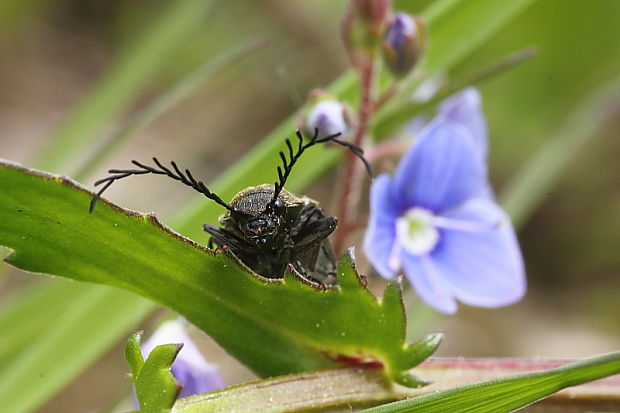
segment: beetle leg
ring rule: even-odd
[[[314,206],[307,206],[300,211],[295,224],[293,228],[294,233],[298,233],[303,231],[305,227],[318,220],[324,218],[324,216],[321,209]]]
[[[234,250],[253,250],[254,246],[230,232],[226,230],[216,226],[206,223],[203,225],[203,229],[207,232],[212,236],[210,243],[214,240],[216,244],[222,246],[226,245]]]
[[[327,217],[314,221],[306,225],[304,225],[298,233],[292,237],[293,244],[298,253],[318,244],[327,238],[334,230],[337,224],[337,218],[333,217]]]

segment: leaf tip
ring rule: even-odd
[[[388,284],[384,292],[381,302],[382,311],[386,318],[397,321],[402,325],[403,337],[404,340],[404,332],[406,328],[406,320],[405,309],[402,296],[402,275],[391,280]]]
[[[444,334],[439,332],[429,334],[419,341],[409,346],[405,349],[407,367],[410,368],[414,367],[422,362],[432,355],[437,349],[444,338]]]
[[[144,359],[141,352],[141,342],[143,334],[143,330],[140,330],[131,335],[127,341],[125,348],[125,357],[130,368],[131,372],[128,376],[131,381],[135,381],[139,374],[144,364]]]
[[[338,282],[342,290],[347,290],[361,287],[366,290],[367,282],[366,278],[358,273],[355,262],[355,248],[350,246],[341,256],[337,266],[337,276]]]
[[[395,382],[406,387],[413,388],[417,388],[421,387],[426,386],[432,383],[432,381],[422,378],[416,376],[409,373],[403,373],[398,375],[393,378]]]

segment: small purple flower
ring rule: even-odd
[[[150,338],[144,342],[141,349],[145,359],[151,351],[158,345],[174,343],[184,343],[183,347],[179,353],[171,368],[172,373],[177,380],[182,384],[183,388],[179,397],[181,398],[216,390],[224,387],[224,384],[215,365],[208,363],[202,355],[185,330],[184,323],[182,319],[167,321],[161,324]]]
[[[306,128],[311,137],[318,127],[319,133],[319,137],[324,137],[338,133],[340,133],[345,137],[349,131],[349,122],[347,121],[346,110],[343,104],[337,101],[328,99],[318,101],[311,110],[306,119]]]
[[[401,161],[394,176],[383,174],[372,183],[370,197],[370,217],[364,245],[365,253],[381,276],[390,278],[403,271],[421,298],[429,305],[441,312],[454,313],[457,309],[456,299],[473,306],[493,307],[511,304],[519,300],[525,293],[526,283],[521,255],[514,231],[508,217],[494,201],[488,181],[485,160],[481,154],[486,152],[486,136],[481,136],[481,131],[487,132],[470,116],[457,116],[469,112],[445,105],[435,119],[424,129]]]

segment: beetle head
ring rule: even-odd
[[[223,221],[228,221],[238,228],[244,235],[244,239],[258,245],[264,245],[272,243],[277,238],[281,228],[286,210],[284,201],[279,197],[272,203],[273,187],[269,185],[260,185],[262,186],[248,188],[237,194],[231,202],[233,209],[223,217]]]

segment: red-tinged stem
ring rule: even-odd
[[[344,249],[344,245],[351,221],[355,220],[355,207],[360,196],[361,185],[363,169],[359,162],[354,154],[346,151],[342,190],[340,195],[338,216],[339,222],[335,235],[334,244],[334,248],[337,254],[341,254]],[[361,147],[369,125],[370,119],[374,110],[373,91],[375,76],[375,63],[373,58],[370,58],[360,65],[361,90],[362,94],[360,103],[358,121],[353,140],[353,144]]]
[[[498,359],[479,360],[463,359],[430,359],[415,368],[415,373],[434,382],[430,385],[419,388],[408,388],[392,384],[377,363],[349,365],[323,370],[306,372],[237,385],[211,393],[201,394],[178,400],[173,407],[173,413],[187,413],[191,411],[306,411],[329,410],[348,411],[352,407],[366,407],[394,400],[418,396],[447,389],[456,386],[470,385],[481,380],[535,370],[546,370],[567,363],[556,361],[513,359],[506,360]],[[620,376],[613,376],[560,391],[538,402],[539,411],[569,413],[581,413],[585,411],[618,411],[620,407]]]
[[[350,178],[350,188],[346,199],[341,200],[339,220],[339,230],[336,234],[335,247],[337,252],[341,253],[346,236],[366,226],[368,221],[367,217],[361,218],[355,217],[355,210],[346,210],[341,205],[356,205],[359,198],[359,189],[364,171],[359,164],[353,164],[353,173],[348,173],[344,176]],[[385,157],[402,154],[406,147],[406,143],[396,140],[391,140],[375,145],[366,152],[365,156],[369,163],[375,163],[376,161]]]
[[[374,145],[368,150],[364,154],[368,162],[372,164],[381,159],[389,156],[402,155],[410,143],[400,140],[391,140],[383,142]]]

